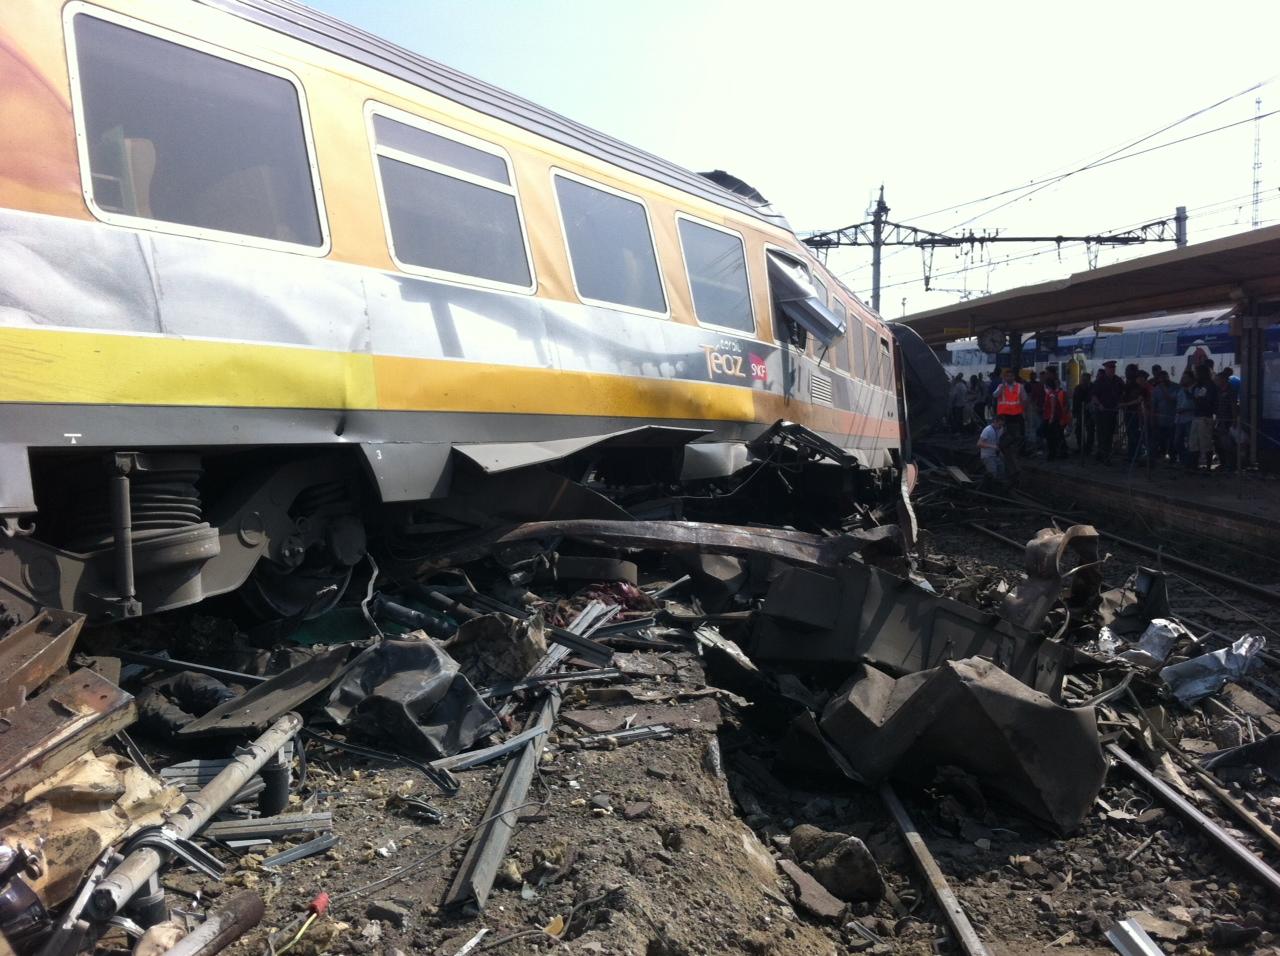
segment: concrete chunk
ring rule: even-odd
[[[821,919],[836,920],[843,914],[845,906],[812,877],[792,861],[783,859],[778,862],[778,866],[795,885],[796,889],[795,901],[802,909]]]

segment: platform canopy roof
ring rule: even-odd
[[[993,326],[1007,333],[1027,333],[1055,329],[1079,329],[1114,318],[1163,311],[1180,311],[1280,297],[1280,225],[1238,234],[1070,275],[1065,278],[1018,288],[897,319],[912,328],[929,344],[939,345],[979,333]]]

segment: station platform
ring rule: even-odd
[[[1062,510],[1109,519],[1109,527],[1117,523],[1190,538],[1224,541],[1236,549],[1271,554],[1280,542],[1280,474],[1248,471],[1242,473],[1192,472],[1167,463],[1127,465],[1119,456],[1107,467],[1091,458],[1077,455],[1050,462],[1038,457],[1018,459],[1021,470],[1017,486],[1040,501]],[[950,463],[977,466],[976,435],[931,436],[919,446],[924,455],[936,454]]]

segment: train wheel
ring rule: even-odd
[[[250,577],[238,592],[252,613],[263,620],[286,619],[309,620],[320,616],[335,607],[342,598],[350,582],[354,570],[350,567],[313,569],[309,568],[284,569],[269,561],[260,561]]]

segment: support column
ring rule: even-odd
[[[1012,366],[1016,373],[1021,370],[1023,357],[1022,350],[1022,343],[1023,337],[1020,332],[1011,332],[1008,337],[1009,341],[1010,355],[1010,361]]]

